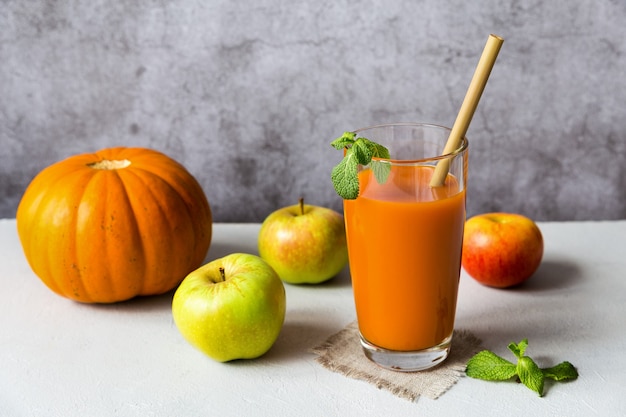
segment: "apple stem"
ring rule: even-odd
[[[304,199],[302,198],[299,199],[300,211],[301,215],[304,215]]]
[[[222,267],[220,267],[219,270],[222,280],[223,281],[227,280],[226,279],[225,273],[225,269]]]

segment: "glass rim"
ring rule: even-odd
[[[398,159],[373,157],[372,160],[383,161],[387,161],[394,164],[407,164],[424,163],[430,161],[437,161],[447,159],[452,159],[467,150],[469,143],[467,137],[464,136],[459,147],[451,152],[430,157],[415,159]],[[402,126],[413,127],[420,126],[445,130],[449,133],[452,129],[448,127],[441,125],[429,123],[411,122],[398,122],[394,123],[383,123],[357,129],[352,132],[358,136],[360,132],[374,129],[398,126]]]

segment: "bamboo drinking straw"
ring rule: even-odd
[[[445,146],[442,154],[446,155],[459,148],[462,138],[465,136],[489,76],[503,42],[503,39],[498,36],[491,34],[488,39],[475,71],[467,92]],[[434,173],[430,183],[430,187],[437,187],[442,186],[449,171],[450,159],[443,159],[438,162]]]

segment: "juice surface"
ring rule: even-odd
[[[393,166],[387,182],[384,186],[377,183],[370,169],[362,170],[359,175],[361,193],[356,200],[344,200],[344,206],[351,273],[359,328],[363,337],[375,345],[390,350],[408,351],[425,349],[439,344],[451,335],[453,330],[460,270],[463,229],[465,218],[465,190],[460,188],[456,179],[449,175],[444,185],[435,192],[428,185],[434,169],[424,166]]]

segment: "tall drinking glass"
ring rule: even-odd
[[[464,138],[459,148],[449,154],[441,155],[451,130],[437,125],[410,123],[373,126],[356,131],[358,137],[364,137],[387,147],[390,152],[389,173],[384,184],[377,180],[371,165],[359,167],[359,197],[353,200],[344,200],[344,209],[350,266],[361,344],[365,354],[369,359],[385,368],[401,371],[416,371],[433,367],[445,360],[449,352],[452,340],[460,272],[463,232],[466,215],[466,182],[468,155],[468,141]],[[429,184],[436,164],[441,161],[449,162],[449,171],[442,186],[432,188]]]

